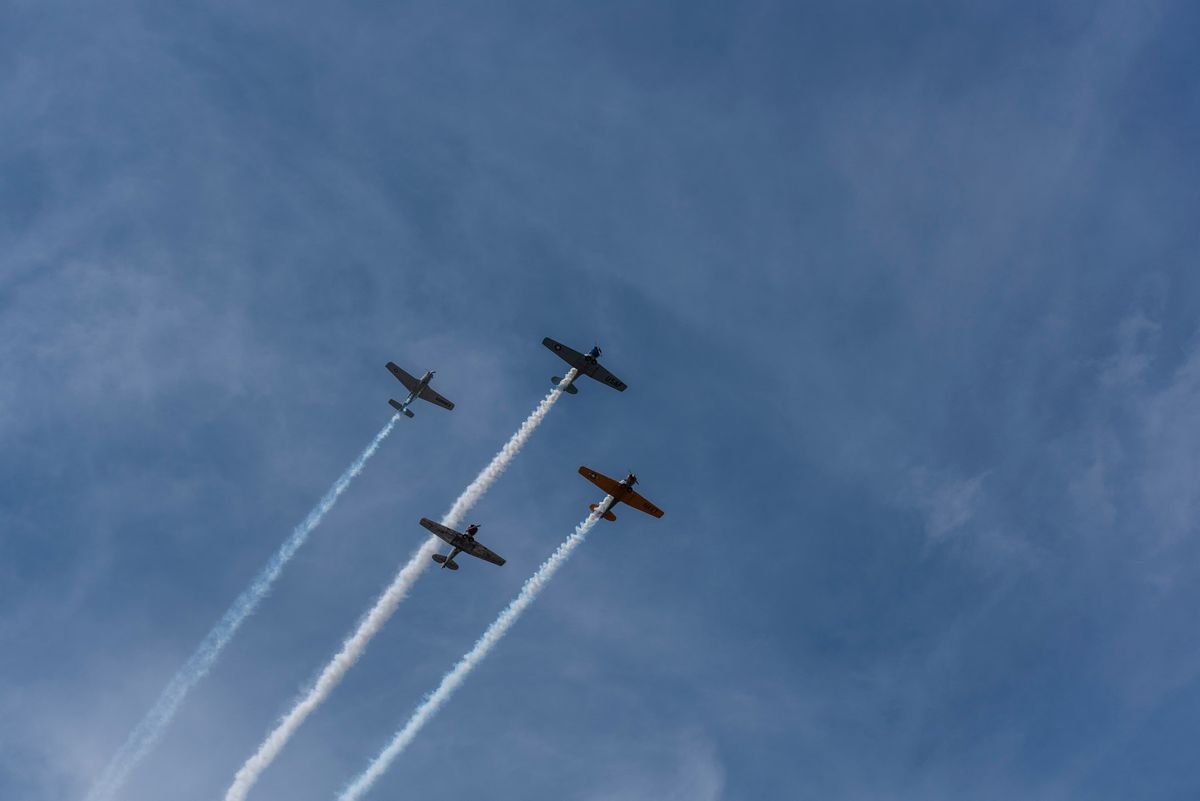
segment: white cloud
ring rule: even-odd
[[[723,796],[725,784],[725,771],[713,744],[699,734],[680,738],[669,746],[666,753],[652,746],[648,749],[653,755],[654,763],[650,765],[629,764],[612,766],[613,777],[608,785],[585,792],[581,797],[587,801],[716,801]]]
[[[1119,326],[1117,351],[1106,362],[1100,377],[1100,383],[1102,387],[1110,388],[1140,381],[1153,362],[1153,350],[1158,340],[1161,329],[1160,325],[1141,313],[1137,313],[1123,320]]]
[[[982,500],[983,483],[987,476],[986,472],[967,478],[936,476],[926,469],[916,469],[911,472],[912,485],[911,500],[924,514],[927,534],[932,541],[941,541],[964,528],[975,516]]]

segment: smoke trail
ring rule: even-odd
[[[358,626],[322,671],[312,686],[280,721],[236,774],[225,796],[225,801],[244,801],[251,788],[310,714],[321,705],[365,651],[372,638],[380,631],[420,575],[428,566],[441,540],[431,536],[413,553]],[[454,527],[501,475],[578,372],[572,369],[527,418],[516,432],[456,500],[442,520],[443,525]]]
[[[338,479],[275,553],[249,586],[240,595],[165,688],[152,708],[138,724],[110,762],[87,796],[88,801],[111,801],[133,769],[155,746],[190,691],[208,672],[245,620],[250,616],[289,562],[390,433],[399,419],[399,415],[393,415],[366,448]]]
[[[358,801],[384,773],[396,757],[400,755],[415,738],[419,731],[444,705],[472,671],[504,636],[576,548],[600,518],[594,511],[572,533],[525,583],[517,597],[508,605],[485,631],[472,648],[443,678],[438,687],[424,699],[406,723],[363,772],[342,791],[337,801]],[[610,501],[611,496],[607,496],[600,508]]]

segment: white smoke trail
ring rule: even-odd
[[[399,415],[393,415],[358,457],[337,480],[305,518],[293,531],[249,585],[239,596],[165,688],[154,705],[138,724],[107,766],[87,796],[87,801],[111,801],[123,785],[130,772],[155,746],[190,691],[210,670],[224,649],[244,622],[256,609],[284,568],[318,525],[390,433],[399,419]]]
[[[375,635],[379,632],[431,561],[431,557],[441,541],[431,536],[413,553],[340,649],[325,667],[312,686],[281,719],[235,776],[225,795],[225,801],[243,801],[264,770],[271,764],[307,717],[324,702],[349,670],[360,658]],[[578,372],[572,369],[527,418],[516,432],[456,500],[442,519],[443,526],[456,527],[470,509],[498,479]]]
[[[600,518],[594,511],[572,533],[525,583],[517,597],[505,608],[474,645],[444,677],[436,689],[424,699],[406,723],[363,772],[342,791],[337,801],[358,801],[386,771],[394,759],[401,754],[414,739],[421,729],[444,705],[472,671],[504,636],[576,548]],[[612,497],[608,495],[599,508],[603,508]]]

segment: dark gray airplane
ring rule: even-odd
[[[454,403],[434,391],[429,384],[435,372],[427,371],[422,378],[418,379],[407,373],[394,363],[389,361],[386,366],[389,371],[409,390],[409,395],[403,402],[399,402],[394,399],[389,399],[389,404],[398,412],[410,418],[415,415],[407,408],[418,398],[450,410],[454,410]]]
[[[461,533],[426,518],[421,518],[420,524],[436,536],[451,545],[452,549],[449,555],[437,554],[432,555],[433,560],[439,563],[443,569],[458,570],[459,566],[453,558],[463,552],[499,566],[504,565],[506,560],[476,541],[474,536],[480,527],[476,524],[469,525],[465,533]]]
[[[601,350],[598,345],[586,354],[580,353],[548,337],[543,339],[543,344],[578,371],[576,378],[580,375],[588,376],[619,391],[625,391],[627,385],[598,363],[598,359],[601,354]],[[563,390],[570,394],[577,394],[578,390],[574,385],[575,378]],[[563,380],[559,377],[552,377],[551,382],[556,385]]]

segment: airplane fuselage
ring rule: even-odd
[[[580,367],[575,369],[575,374],[564,388],[572,386],[580,376],[586,375],[590,373],[592,367],[598,363],[597,357],[590,352],[584,355],[584,364]]]
[[[421,378],[419,383],[409,394],[405,400],[396,407],[398,412],[403,413],[418,397],[421,391],[428,386],[434,374],[432,371],[427,371]]]
[[[580,374],[590,374],[592,368],[598,364],[598,359],[601,353],[599,347],[595,347],[584,356],[585,366],[577,372],[577,376]]]
[[[627,495],[632,491],[633,485],[637,483],[636,475],[629,473],[626,478],[618,482],[618,490],[612,494],[611,499],[607,504],[596,510],[598,516],[603,517],[608,512]]]
[[[441,560],[441,569],[446,569],[448,563],[453,563],[454,558],[462,552],[460,548],[454,547],[444,560]]]
[[[565,390],[573,385],[578,378],[583,375],[590,375],[591,371],[598,363],[598,359],[601,354],[601,350],[597,345],[587,353],[583,355],[584,364],[574,369],[575,373],[563,388]],[[560,382],[556,379],[552,379],[556,384]]]
[[[454,558],[462,552],[462,548],[454,546],[451,551],[441,563],[441,568],[446,569],[447,565],[453,563]],[[472,524],[467,529],[462,536],[473,542],[479,527],[477,524]],[[431,375],[427,374],[426,379]]]

